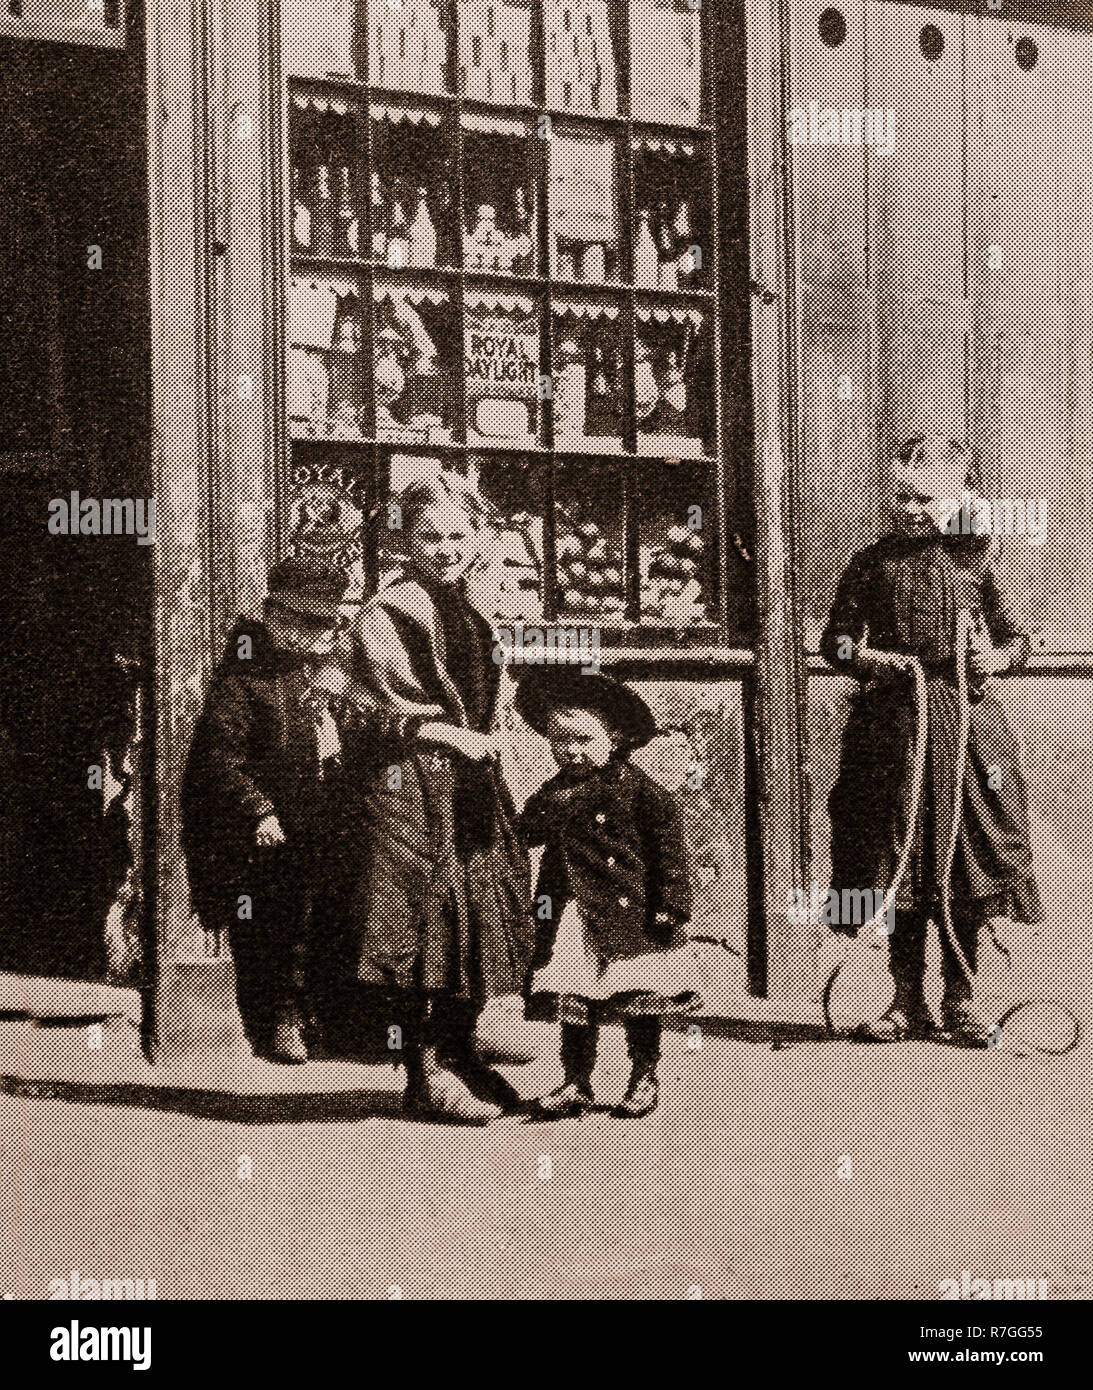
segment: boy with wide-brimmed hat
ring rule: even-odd
[[[636,692],[612,678],[571,667],[535,667],[522,673],[514,707],[526,722],[549,741],[560,770],[528,802],[520,821],[530,845],[545,845],[535,897],[535,912],[541,923],[529,993],[556,1000],[561,1029],[562,1085],[538,1102],[539,1113],[552,1118],[580,1114],[594,1104],[591,1083],[601,1021],[614,1017],[623,1021],[633,1068],[628,1091],[613,1113],[633,1118],[647,1114],[657,1105],[661,1030],[664,1017],[696,1012],[701,1002],[691,984],[684,928],[691,913],[691,894],[681,822],[672,795],[631,763],[626,754],[648,742],[657,731],[651,710]]]

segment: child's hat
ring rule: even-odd
[[[279,606],[305,616],[335,619],[349,586],[349,577],[343,569],[313,560],[297,557],[290,557],[280,561],[271,568],[267,579],[268,598]]]
[[[587,709],[600,716],[627,742],[637,746],[647,743],[656,733],[655,719],[648,705],[638,694],[621,682],[600,673],[585,673],[576,666],[527,666],[514,668],[519,684],[513,705],[518,714],[537,732],[545,736],[551,709]]]

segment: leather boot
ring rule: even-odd
[[[475,1096],[460,1077],[441,1065],[435,1046],[426,1045],[412,1050],[407,1059],[408,1083],[404,1101],[404,1112],[418,1119],[467,1124],[485,1124],[501,1115],[501,1107],[482,1100]]]
[[[500,1108],[502,1112],[513,1113],[521,1107],[522,1100],[517,1090],[497,1071],[486,1063],[478,1053],[475,1036],[477,1013],[476,1007],[461,1002],[444,1010],[444,1021],[439,1042],[439,1053],[444,1064],[462,1080],[477,1098]]]
[[[632,1070],[627,1092],[623,1100],[611,1113],[623,1118],[639,1118],[649,1114],[656,1108],[659,1097],[657,1069],[660,1058],[661,1023],[659,1018],[630,1018],[625,1025],[629,1053],[632,1060]]]
[[[536,1101],[535,1106],[537,1113],[546,1118],[564,1118],[584,1114],[594,1103],[591,1080],[598,1048],[598,1027],[562,1023],[561,1028],[561,1056],[564,1078],[562,1085]]]
[[[288,1009],[276,1011],[270,1037],[269,1059],[278,1063],[294,1065],[305,1064],[308,1060],[308,1053],[298,1012]]]

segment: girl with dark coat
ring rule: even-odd
[[[378,705],[406,723],[403,738],[373,745],[352,772],[359,867],[347,917],[360,980],[389,990],[401,1022],[408,1074],[407,1107],[438,1118],[483,1124],[518,1099],[502,1077],[477,1063],[473,1051],[474,1021],[487,998],[521,992],[532,951],[528,857],[515,831],[515,811],[498,765],[499,739],[493,730],[500,675],[491,628],[466,597],[466,577],[481,555],[487,509],[477,493],[459,476],[445,473],[412,484],[398,499],[408,555],[404,567],[365,604],[352,628],[351,674],[365,702]]]
[[[696,1013],[702,1003],[693,987],[684,927],[691,915],[691,892],[681,823],[672,795],[629,761],[625,753],[649,741],[655,731],[652,713],[636,692],[609,677],[556,666],[525,671],[516,698],[516,711],[549,742],[561,770],[531,797],[521,816],[522,829],[531,845],[545,845],[535,897],[536,912],[543,922],[530,985],[531,995],[556,1000],[561,1027],[562,1085],[538,1102],[539,1113],[554,1118],[581,1114],[594,1104],[591,1083],[600,1023],[611,1017],[622,1018],[633,1068],[626,1096],[613,1112],[620,1117],[641,1117],[657,1106],[662,1018]]]
[[[914,835],[912,858],[896,899],[889,958],[897,995],[889,1013],[863,1031],[877,1042],[925,1035],[934,1027],[923,993],[927,924],[941,920],[941,892],[957,794],[963,801],[952,879],[952,922],[959,946],[974,972],[980,928],[996,915],[1031,923],[1043,919],[1032,863],[1027,789],[1017,740],[989,677],[1023,667],[1030,642],[1011,609],[995,566],[996,542],[989,536],[956,533],[952,522],[971,482],[965,448],[959,444],[916,437],[897,458],[895,513],[898,530],[854,555],[839,585],[820,649],[835,669],[848,669],[861,682],[843,736],[840,772],[829,801],[832,829],[833,890],[887,891],[906,835]],[[985,1045],[989,1030],[971,1006],[971,989],[943,931],[943,1026],[952,1040],[971,1045]],[[915,689],[905,658],[917,657],[928,679],[928,741],[924,788],[916,824],[907,827],[905,802],[916,729]],[[972,690],[970,739],[963,788],[955,787],[959,717],[955,656],[956,622],[965,609],[977,624],[967,659]]]

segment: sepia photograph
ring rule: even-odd
[[[307,1326],[344,1301],[728,1301],[802,1312],[817,1339],[840,1313],[868,1303],[878,1371],[922,1361],[1051,1364],[1048,1307],[1093,1297],[1093,2],[1068,0],[0,0],[0,1284],[5,1330],[38,1370],[74,1361],[181,1367],[200,1354],[181,1320],[151,1347],[157,1304],[309,1303]]]

